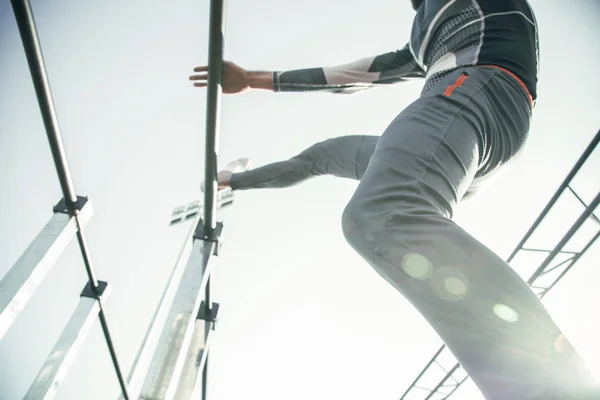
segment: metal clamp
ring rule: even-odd
[[[216,244],[214,251],[214,255],[218,256],[224,237],[224,226],[222,222],[218,222],[214,230],[207,235],[204,231],[204,222],[201,217],[197,226],[193,236],[193,240],[201,240],[206,241],[215,242]]]
[[[216,323],[219,309],[219,304],[213,302],[211,307],[209,310],[206,306],[206,302],[202,301],[197,317],[198,320],[204,320],[204,321]]]
[[[103,281],[96,281],[98,282],[98,286],[94,289],[91,285],[89,281],[88,282],[82,291],[80,295],[82,297],[86,297],[95,299],[99,299],[105,291],[108,286],[108,283]]]
[[[88,201],[88,197],[77,196],[77,200],[71,209],[63,197],[52,210],[56,213],[62,213],[66,214],[71,215],[74,210],[81,211],[85,205]]]

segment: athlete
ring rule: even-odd
[[[379,137],[349,136],[331,139],[313,146],[292,159],[251,170],[248,158],[234,161],[218,174],[219,187],[245,189],[289,186],[314,175],[327,174],[361,180],[342,215],[342,230],[349,244],[388,282],[407,298],[431,324],[488,400],[565,400],[600,399],[600,391],[579,357],[531,289],[504,261],[452,221],[453,211],[462,198],[521,151],[528,135],[531,115],[537,97],[538,37],[535,14],[526,0],[411,0],[416,13],[409,42],[399,50],[339,66],[270,72],[247,71],[231,62],[224,62],[223,93],[239,93],[255,88],[277,92],[326,91],[345,94],[422,77],[425,82],[421,96],[399,114]],[[198,88],[206,86],[207,66],[195,68],[191,79]]]

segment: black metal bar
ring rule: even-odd
[[[594,150],[600,141],[600,132],[599,130],[575,165],[571,170],[556,192],[520,242],[510,256],[508,257],[507,261],[509,264],[530,237],[541,222],[559,198]]]
[[[77,207],[78,198],[74,189],[68,164],[60,132],[42,52],[31,6],[29,0],[10,0],[23,44],[44,124],[64,199],[70,214],[74,216],[77,224],[77,236],[84,262],[90,286],[95,294],[100,308],[99,317],[103,331],[124,398],[129,400],[125,381],[122,374],[108,327],[100,298],[99,285],[95,276],[83,230],[78,217],[79,211]]]
[[[77,226],[77,232],[76,234],[80,249],[81,254],[83,259],[86,271],[91,288],[95,291],[98,287],[98,282],[96,278],[90,256],[89,248],[88,248],[83,229],[78,216],[76,216],[75,219]],[[75,212],[79,212],[76,209]]]
[[[535,272],[527,282],[530,285],[540,276],[546,267],[550,262],[561,250],[571,238],[575,233],[592,214],[600,203],[600,191],[573,225],[556,246],[553,251],[549,254],[545,260],[538,268]]]
[[[63,194],[69,208],[73,207],[78,200],[73,186],[68,164],[61,137],[51,92],[35,22],[29,0],[11,0],[13,9],[28,63],[48,139]]]
[[[217,160],[218,150],[218,142],[220,127],[220,109],[222,89],[222,75],[224,28],[224,12],[225,0],[211,0],[210,5],[209,40],[207,95],[207,109],[205,153],[204,226],[204,235],[211,238],[216,227]]]
[[[222,89],[224,30],[225,0],[210,0],[209,32],[208,76],[207,85],[207,112],[205,145],[204,210],[203,231],[205,239],[215,240],[217,226],[216,218],[217,176],[218,142],[220,131],[220,109]],[[202,400],[207,400],[208,364],[208,355],[202,371]],[[205,306],[208,315],[212,307],[210,290],[211,284],[211,277],[209,276],[206,288]]]
[[[404,400],[405,396],[409,393],[412,388],[416,386],[416,384],[428,369],[436,360],[437,358],[444,349],[447,346],[443,345],[442,345],[429,362],[413,382],[399,400]]]
[[[115,371],[117,375],[118,380],[124,400],[129,400],[127,385],[120,366],[118,360],[116,352],[108,326],[108,325],[104,311],[102,307],[102,302],[98,301],[100,307],[99,316],[100,321],[107,345]]]

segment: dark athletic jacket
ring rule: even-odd
[[[534,102],[537,96],[536,92],[539,58],[539,47],[536,18],[527,0],[425,0],[418,10],[413,23],[410,41],[400,50],[361,59],[351,63],[333,67],[310,68],[273,73],[274,91],[327,91],[335,93],[352,93],[376,86],[395,83],[416,78],[426,78],[424,93],[440,79],[458,67],[481,65],[493,65],[509,71],[526,89]]]

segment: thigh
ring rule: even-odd
[[[522,148],[529,126],[529,106],[518,85],[500,71],[483,68],[461,68],[445,77],[433,88],[402,111],[388,127],[378,142],[356,195],[364,199],[377,198],[385,193],[387,200],[401,199],[411,194],[417,194],[420,202],[426,201],[429,208],[446,217],[452,217],[455,206],[465,195],[476,177],[477,185],[516,155]]]
[[[315,161],[321,166],[322,173],[344,178],[355,179],[361,179],[378,140],[378,136],[360,135],[348,135],[328,139],[312,146],[297,156],[300,157],[306,157]]]
[[[480,156],[479,135],[467,115],[461,113],[460,106],[440,97],[422,97],[406,108],[388,127],[379,140],[363,177],[354,195],[354,199],[362,202],[386,202],[385,212],[396,209],[395,204],[413,202],[415,207],[423,207],[447,217],[451,217],[455,206],[467,191],[477,171]]]

